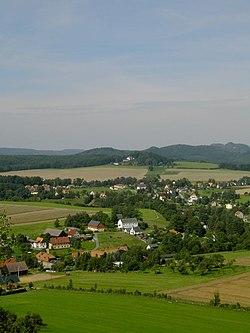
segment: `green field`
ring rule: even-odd
[[[112,249],[117,248],[121,246],[127,245],[129,247],[136,245],[140,245],[145,246],[145,243],[140,240],[136,237],[123,232],[106,232],[102,233],[98,233],[99,244],[100,243],[99,249],[106,249],[110,248]]]
[[[125,289],[128,291],[133,291],[138,290],[142,292],[161,292],[193,285],[213,281],[217,279],[240,274],[241,273],[249,272],[250,268],[237,267],[233,269],[229,268],[222,271],[218,270],[202,276],[197,274],[182,275],[179,273],[175,273],[163,267],[160,270],[162,274],[156,274],[152,271],[148,271],[142,272],[143,271],[125,273],[119,272],[109,273],[78,271],[72,271],[70,276],[63,276],[60,278],[46,281],[46,285],[62,286],[66,287],[69,283],[69,280],[72,279],[73,283],[76,288],[90,288],[97,284],[98,288],[106,290],[110,288],[117,289]],[[34,285],[39,288],[44,286],[44,281],[34,282]]]
[[[184,168],[191,169],[218,169],[219,167],[219,165],[218,164],[203,162],[198,162],[182,161],[178,161],[174,163],[176,168],[181,168],[186,169]]]
[[[19,315],[23,315],[29,311],[39,313],[48,326],[41,332],[65,333],[76,333],[80,332],[101,333],[105,332],[124,333],[161,333],[165,332],[178,333],[184,332],[189,333],[213,332],[214,333],[236,333],[234,332],[247,333],[250,331],[250,314],[248,313],[211,308],[206,306],[202,306],[178,303],[172,303],[165,300],[135,296],[104,294],[98,294],[72,291],[42,290],[35,291],[3,297],[1,297],[1,306],[15,312]]]

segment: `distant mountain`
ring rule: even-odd
[[[38,155],[56,156],[61,155],[61,156],[68,155],[73,155],[78,153],[83,152],[83,149],[73,149],[53,150],[41,150],[22,148],[0,148],[0,155],[7,155],[11,156],[16,155],[27,155],[31,156]]]

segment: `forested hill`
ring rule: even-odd
[[[98,148],[90,150],[70,156],[60,156],[38,155],[14,155],[10,156],[4,155],[0,156],[0,171],[13,171],[31,169],[58,168],[70,168],[94,166],[112,164],[117,163],[122,164],[155,166],[160,164],[169,165],[173,162],[166,157],[149,152],[137,151],[123,151],[110,148]]]
[[[27,169],[52,168],[68,168],[94,166],[117,163],[136,165],[172,165],[173,161],[181,160],[192,161],[202,161],[220,164],[220,166],[224,168],[250,170],[250,147],[246,145],[242,144],[226,143],[228,144],[217,144],[193,146],[181,144],[168,146],[159,148],[155,147],[140,151],[130,150],[120,150],[108,147],[101,148],[97,148],[80,152],[73,154],[75,150],[64,150],[51,155],[51,151],[25,150],[11,149],[7,155],[7,148],[0,149],[0,171],[22,170]]]
[[[201,145],[195,146],[182,144],[174,145],[158,148],[156,147],[152,147],[146,150],[147,152],[151,152],[158,155],[166,157],[173,160],[199,161],[201,161],[221,164],[222,163],[237,165],[244,164],[250,164],[250,149],[248,145],[242,144],[227,143],[226,145],[221,144]]]

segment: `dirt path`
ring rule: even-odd
[[[49,273],[43,273],[39,274],[25,276],[21,276],[20,278],[20,282],[23,283],[35,282],[40,281],[49,280],[53,279],[60,278],[64,277],[64,275],[56,275]]]
[[[189,287],[181,288],[164,292],[176,298],[198,301],[205,302],[209,302],[213,297],[215,292],[219,292],[221,300],[221,303],[228,303],[235,304],[238,302],[244,306],[250,306],[250,273],[244,273],[236,276],[224,278],[211,282],[205,284],[201,284]]]

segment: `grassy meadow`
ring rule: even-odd
[[[250,314],[246,313],[212,308],[205,306],[178,303],[174,303],[159,299],[124,295],[98,294],[72,291],[44,290],[34,290],[26,293],[7,296],[1,298],[1,306],[22,315],[28,312],[36,312],[40,314],[47,325],[41,332],[66,333],[71,332],[75,333],[82,332],[101,333],[105,332],[124,333],[159,333],[166,332],[179,333],[184,331],[187,333],[205,332],[224,333],[233,333],[237,332],[246,333],[250,332]]]

